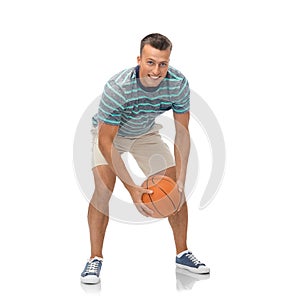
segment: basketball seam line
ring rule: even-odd
[[[158,188],[168,197],[172,204],[174,209],[176,209],[176,206],[173,201],[171,197],[169,197],[168,193],[165,192],[158,184],[153,181],[153,179],[154,175],[151,179],[152,179],[152,183],[156,185],[157,185]],[[169,182],[173,184],[174,183],[176,183],[170,178],[172,180],[166,179],[168,178],[163,178],[164,180]]]
[[[173,201],[169,196],[158,184],[153,181],[154,177],[154,175],[151,179],[152,183],[156,185],[164,194],[168,197],[172,204],[174,209],[176,210],[176,207]],[[164,180],[166,180],[167,181],[172,183],[174,182],[172,179],[172,182],[171,181],[164,178]],[[150,198],[152,202],[151,194],[150,197]],[[163,215],[160,212],[158,213],[161,215]],[[164,217],[167,217],[165,214]],[[148,185],[148,180],[147,183]],[[154,203],[153,204],[154,206]]]
[[[155,205],[150,194],[148,194],[148,195],[153,206],[156,211],[160,216],[165,217],[167,217],[161,213],[160,212],[156,206]],[[147,189],[149,189],[148,180],[147,181]],[[144,203],[145,203],[143,200],[141,201]]]

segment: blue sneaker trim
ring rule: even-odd
[[[176,264],[178,264],[183,265],[188,267],[197,269],[198,268],[201,266],[206,266],[205,264],[200,262],[192,253],[192,252],[189,251],[181,256],[180,258],[176,257]]]
[[[82,279],[83,278],[87,276],[95,276],[99,277],[101,268],[102,266],[102,260],[97,258],[94,258],[86,263],[85,267],[81,274]]]

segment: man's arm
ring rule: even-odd
[[[147,206],[143,204],[141,200],[142,194],[147,193],[152,193],[152,191],[148,190],[136,185],[130,175],[119,153],[115,148],[113,144],[113,141],[118,131],[119,126],[110,125],[103,123],[99,123],[98,140],[98,146],[101,152],[109,165],[118,178],[120,179],[126,188],[129,192],[139,212],[146,216],[151,216],[152,212]]]
[[[109,125],[104,123],[99,123],[98,142],[98,146],[100,150],[107,162],[114,172],[120,179],[127,189],[128,186],[134,186],[135,184],[126,168],[124,163],[120,155],[113,145],[113,142],[120,126]]]
[[[190,137],[189,130],[188,126],[189,126],[190,113],[188,112],[181,114],[175,113],[173,114],[174,118],[176,134],[174,144],[174,154],[176,166],[176,176],[178,188],[180,192],[183,192],[185,183],[188,161],[190,150]]]

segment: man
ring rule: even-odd
[[[149,35],[142,39],[136,67],[122,71],[111,78],[106,84],[100,101],[98,113],[92,118],[95,131],[93,154],[93,172],[95,184],[95,190],[89,205],[88,214],[91,248],[91,255],[81,275],[81,282],[86,283],[98,283],[103,260],[102,248],[109,217],[109,200],[112,194],[117,176],[128,191],[136,207],[141,214],[148,217],[153,213],[141,200],[142,194],[153,192],[135,184],[124,164],[120,154],[127,152],[131,153],[146,176],[157,174],[163,174],[172,178],[177,183],[178,189],[181,194],[181,202],[179,211],[168,218],[173,232],[176,250],[176,265],[195,273],[209,273],[209,268],[198,260],[187,248],[187,232],[188,214],[184,191],[186,175],[190,146],[190,140],[188,127],[189,121],[190,93],[187,79],[177,70],[169,65],[172,44],[168,38],[160,34],[155,33]],[[174,159],[166,144],[162,140],[158,130],[162,127],[156,123],[154,118],[172,108],[176,131],[174,145]]]

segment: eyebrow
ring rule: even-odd
[[[155,62],[157,62],[156,60],[150,57],[146,58],[146,60],[151,60]],[[166,60],[158,62],[160,63],[169,63],[169,60],[164,61]]]

